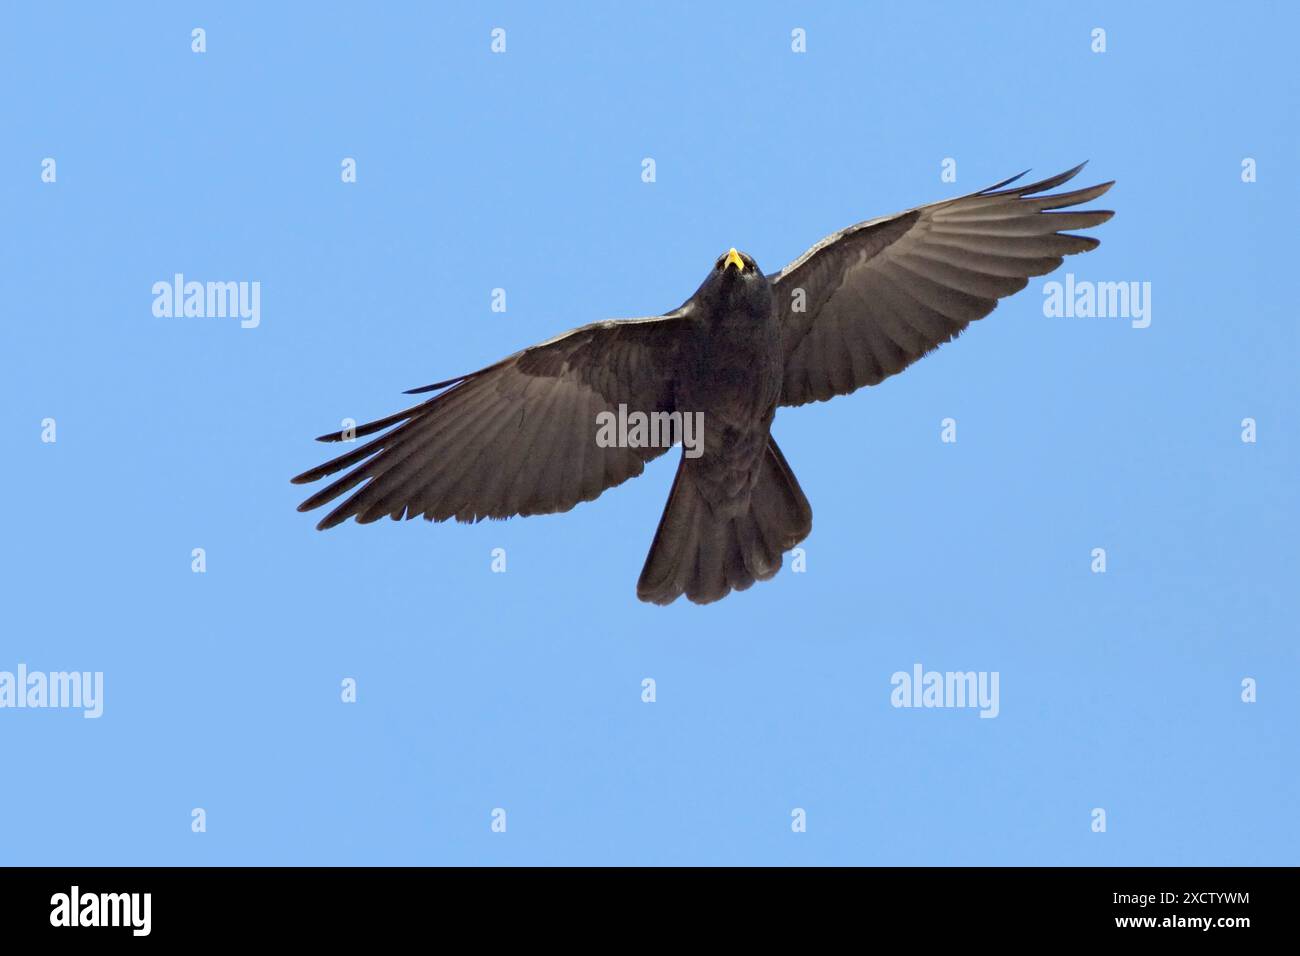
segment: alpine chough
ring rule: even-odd
[[[378,433],[377,437],[292,479],[299,484],[346,472],[298,506],[304,512],[349,495],[317,524],[328,529],[352,517],[364,524],[384,517],[463,521],[564,512],[641,473],[646,462],[668,451],[669,441],[647,444],[635,429],[616,442],[597,438],[616,414],[660,422],[701,421],[703,442],[683,456],[637,586],[639,599],[666,605],[684,593],[692,602],[707,603],[776,575],[784,554],[811,533],[812,511],[788,463],[769,433],[776,409],[830,399],[893,376],[992,311],[1000,300],[1061,265],[1063,256],[1094,249],[1099,240],[1071,233],[1111,219],[1112,211],[1060,211],[1101,197],[1112,183],[1044,196],[1079,173],[1080,167],[1030,185],[1012,186],[1024,173],[975,193],[853,225],[823,239],[781,271],[766,276],[751,257],[734,249],[719,257],[698,290],[681,307],[656,317],[606,321],[579,327],[479,370],[407,392],[438,394],[391,416],[318,439],[331,443]]]

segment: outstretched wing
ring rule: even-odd
[[[1034,196],[1071,180],[1083,165],[1035,184],[1003,189],[1018,176],[973,194],[857,224],[822,240],[772,278],[777,305],[782,314],[785,352],[785,378],[780,404],[790,406],[826,400],[884,380],[962,332],[970,322],[990,314],[1000,299],[1024,288],[1029,277],[1047,274],[1061,265],[1064,255],[1091,250],[1100,243],[1096,238],[1068,234],[1067,230],[1097,226],[1112,217],[1113,211],[1054,211],[1088,202],[1104,194],[1114,182],[1049,196]]]
[[[292,479],[296,483],[311,482],[347,469],[352,469],[304,501],[297,510],[308,511],[353,492],[317,524],[322,531],[354,516],[362,524],[384,517],[469,521],[565,511],[642,472],[645,462],[667,451],[665,447],[598,447],[598,414],[625,404],[630,412],[672,412],[673,373],[680,332],[688,317],[680,310],[658,318],[609,321],[588,325],[519,352],[485,369],[411,392],[444,391],[418,405],[355,429],[358,437],[385,431],[380,437]],[[344,432],[320,436],[320,441],[342,441]]]

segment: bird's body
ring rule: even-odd
[[[741,496],[750,481],[762,455],[781,390],[784,363],[780,325],[773,307],[770,283],[755,267],[751,276],[728,268],[722,275],[720,295],[704,301],[691,320],[692,327],[683,345],[681,370],[676,389],[677,408],[690,412],[701,412],[704,426],[703,456],[693,460],[695,479],[712,505],[723,509],[727,502]]]
[[[699,414],[703,425],[702,453],[694,459],[683,455],[658,532],[637,587],[639,598],[666,604],[682,593],[701,603],[711,601],[772,575],[779,568],[782,553],[811,531],[811,510],[769,434],[784,376],[783,337],[770,283],[752,259],[731,249],[684,308],[690,325],[682,337],[675,393],[676,409]]]
[[[384,433],[293,480],[300,483],[352,469],[299,505],[305,511],[353,492],[317,525],[324,530],[353,516],[362,524],[383,517],[468,521],[564,511],[637,474],[669,445],[601,442],[598,422],[618,409],[651,416],[694,415],[702,422],[702,445],[683,456],[636,591],[642,600],[668,604],[680,595],[704,604],[774,576],[785,552],[811,533],[811,508],[769,431],[777,408],[821,401],[881,382],[956,335],[1034,277],[1054,270],[1065,255],[1095,248],[1098,240],[1062,231],[1098,225],[1111,217],[1110,211],[1056,212],[1098,197],[1111,183],[1057,195],[1035,196],[1074,177],[1079,168],[1038,183],[1004,190],[1010,180],[973,194],[858,224],[822,240],[779,273],[765,277],[752,258],[731,248],[682,307],[658,317],[594,323],[556,337],[474,373],[412,391],[440,393],[400,413],[347,432],[320,436],[327,442]]]

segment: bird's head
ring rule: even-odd
[[[714,272],[725,278],[743,278],[750,276],[761,275],[753,258],[732,247],[717,259],[714,266]]]
[[[693,298],[732,310],[743,308],[750,311],[759,312],[770,306],[771,290],[769,282],[753,258],[733,247],[717,258],[712,269]]]

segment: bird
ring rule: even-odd
[[[718,257],[696,292],[679,307],[657,316],[600,321],[568,331],[478,370],[405,392],[432,396],[387,417],[317,438],[326,443],[378,436],[291,479],[300,485],[345,472],[298,505],[307,512],[347,495],[316,526],[323,531],[352,518],[363,524],[383,518],[470,521],[565,512],[642,473],[646,464],[680,442],[683,452],[635,591],[640,600],[665,606],[683,596],[704,605],[776,575],[787,553],[812,532],[812,508],[770,431],[777,409],[827,400],[881,383],[957,336],[1034,278],[1054,271],[1067,256],[1095,249],[1100,240],[1072,232],[1106,223],[1114,211],[1070,209],[1102,196],[1115,182],[1050,194],[1078,174],[1083,165],[1029,185],[1016,185],[1028,171],[978,191],[855,224],[822,239],[777,273],[765,274],[751,256],[733,247]],[[661,421],[699,421],[703,431],[688,450],[680,428],[652,443],[634,428],[617,440],[598,441],[598,428],[629,411]]]

